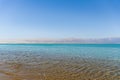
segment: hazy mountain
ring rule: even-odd
[[[18,39],[14,40],[0,40],[0,43],[116,43],[114,44],[120,43],[120,38],[108,38],[94,39],[88,39],[74,38],[66,38],[64,39],[23,39],[19,40],[21,39],[16,40]]]

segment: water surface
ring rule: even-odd
[[[1,44],[0,47],[0,78],[3,80],[120,80],[120,44]]]

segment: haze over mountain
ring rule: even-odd
[[[0,43],[85,43],[83,44],[90,43],[96,43],[101,44],[104,43],[102,44],[106,43],[110,43],[113,44],[111,43],[119,44],[120,42],[120,38],[108,38],[94,39],[89,39],[75,38],[65,38],[63,39],[17,39],[11,40],[13,39],[9,40],[0,40]]]

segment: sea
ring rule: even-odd
[[[0,76],[1,80],[120,80],[120,44],[0,44]]]

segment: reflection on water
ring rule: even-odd
[[[90,45],[64,44],[65,45],[57,44],[41,44],[43,45],[38,44],[22,45],[17,44],[15,45],[0,45],[0,79],[5,80],[120,80],[120,45],[113,45],[112,47],[112,44],[106,45]]]

